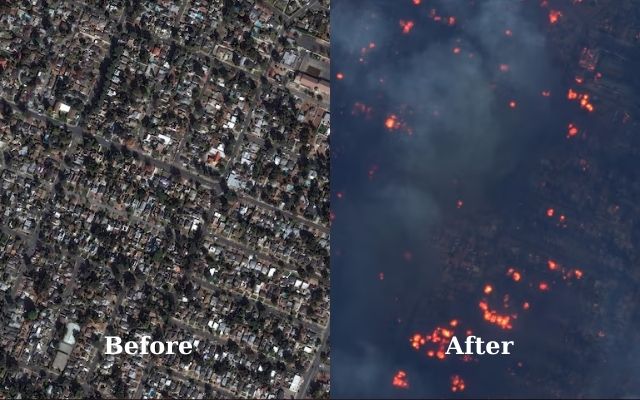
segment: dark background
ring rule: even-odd
[[[336,0],[332,2],[332,222],[332,397],[587,397],[640,395],[638,330],[640,295],[637,244],[640,240],[637,202],[640,161],[635,114],[638,102],[634,71],[638,64],[638,46],[591,33],[590,28],[629,10],[611,10],[605,16],[590,4],[489,1],[387,1]],[[487,340],[514,340],[517,346],[512,356],[482,357],[469,363],[451,357],[441,363],[410,347],[409,338],[415,333],[424,334],[455,317]],[[533,305],[529,313],[519,312],[512,331],[503,331],[482,321],[477,305],[486,282],[491,282],[496,292]],[[617,81],[627,92],[611,97],[611,85],[577,87],[573,80],[582,46],[601,48],[601,60],[616,63]],[[584,279],[565,281],[545,270],[548,257],[585,271]],[[597,112],[587,113],[565,98],[569,86],[592,93]],[[544,212],[550,206],[568,215],[566,228],[550,222]],[[518,288],[504,276],[506,267],[516,265],[526,277]],[[398,369],[408,372],[409,389],[397,389],[390,384]],[[451,394],[449,381],[452,374],[459,374],[466,382],[465,392]],[[392,113],[404,124],[400,129],[385,129],[384,121]],[[548,13],[554,7],[564,13],[558,24],[549,24]],[[439,16],[455,16],[455,25],[433,21],[432,8]],[[581,127],[577,138],[566,138],[569,121]],[[403,35],[399,20],[415,23],[410,33]],[[535,290],[540,279],[550,282],[550,292]],[[621,21],[625,29],[639,29],[635,19]],[[639,4],[624,3],[637,18]],[[589,169],[581,171],[580,160],[588,161]],[[499,64],[508,64],[509,72],[500,71]],[[471,266],[454,260],[472,259]],[[623,111],[632,117],[621,123]],[[371,107],[366,113],[356,103]]]

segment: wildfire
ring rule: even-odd
[[[570,88],[567,94],[567,100],[575,100],[579,102],[580,108],[587,110],[589,112],[595,111],[595,107],[590,101],[590,95],[585,93],[579,93]]]
[[[490,294],[493,290],[492,286],[490,285],[486,285],[484,288],[483,292],[486,294]]]
[[[548,268],[553,271],[558,269],[558,265],[555,261],[551,260],[548,260],[547,265],[548,263]]]
[[[581,271],[582,270],[576,269],[573,271],[576,278],[577,279],[581,279],[583,276],[583,272]]]
[[[454,54],[459,54],[461,50],[459,47],[454,47],[452,50]]]
[[[521,273],[516,270],[513,268],[509,268],[507,272],[507,276],[510,276],[515,282],[519,282],[521,279]]]
[[[454,16],[450,16],[448,19],[448,25],[452,26],[455,25],[456,21],[456,18]]]
[[[453,392],[464,391],[465,387],[465,383],[463,379],[458,375],[452,375],[451,378],[451,391]]]
[[[340,72],[339,71],[336,75],[336,77],[339,81],[340,80],[344,79],[344,74]]]
[[[402,29],[402,33],[405,34],[409,34],[411,30],[412,30],[414,26],[414,22],[412,21],[408,21],[400,20],[399,23]]]
[[[448,346],[451,339],[454,335],[455,328],[459,325],[458,319],[454,319],[449,322],[449,327],[443,326],[439,326],[434,329],[430,335],[422,335],[418,333],[414,334],[410,339],[410,344],[415,350],[419,350],[424,346],[428,344],[434,345],[426,351],[426,355],[430,358],[435,358],[439,360],[443,360],[447,357],[445,351]]]
[[[579,131],[577,127],[572,123],[571,122],[568,126],[568,132],[567,137],[573,137],[577,135]]]
[[[421,0],[413,0],[413,4],[416,5],[416,6],[421,4]]]
[[[522,306],[522,307],[524,310],[528,310],[530,307],[530,306],[529,302],[524,302]]]
[[[484,320],[501,328],[501,329],[508,330],[512,329],[511,320],[513,316],[499,314],[496,310],[491,310],[488,305],[487,301],[482,301],[479,303],[479,307],[483,312],[483,316]]]
[[[551,24],[556,24],[563,15],[560,11],[554,10],[550,10],[549,13],[548,17]]]
[[[385,123],[385,127],[390,130],[398,129],[401,125],[396,115],[392,114],[386,118]]]
[[[549,289],[549,285],[545,282],[540,282],[538,287],[540,291],[548,291]]]
[[[549,208],[546,213],[547,216],[549,217],[553,217],[554,213],[555,212],[553,208]]]
[[[399,370],[394,376],[392,381],[392,385],[395,387],[399,388],[404,389],[408,388],[409,386],[407,375],[405,371],[401,370]]]
[[[516,108],[517,104],[516,101],[512,100],[509,103],[509,107],[513,109]]]

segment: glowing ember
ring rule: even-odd
[[[583,276],[583,272],[580,270],[578,269],[576,269],[573,271],[575,276],[577,279],[581,279]]]
[[[415,5],[419,5],[421,4],[421,0],[413,0],[413,4]]]
[[[572,100],[577,99],[579,94],[571,89],[570,88],[567,95],[567,99]]]
[[[400,127],[400,123],[398,120],[397,116],[392,114],[393,115],[388,116],[386,120],[385,121],[385,127],[390,130],[397,129]]]
[[[400,20],[399,23],[402,29],[402,33],[405,34],[409,34],[411,30],[412,30],[414,26],[414,22],[412,21],[408,21]]]
[[[548,260],[548,268],[553,271],[558,269],[558,265],[555,261],[551,260]]]
[[[507,272],[507,276],[510,276],[515,282],[519,282],[521,279],[521,273],[517,271],[513,268],[510,268]]]
[[[497,326],[503,329],[508,330],[512,329],[511,320],[513,316],[499,314],[496,310],[491,310],[488,305],[486,301],[482,301],[479,303],[479,307],[483,312],[483,319],[488,322]]]
[[[465,387],[465,383],[463,379],[458,375],[453,375],[451,378],[451,391],[453,392],[464,391]]]
[[[576,76],[575,78],[575,82],[579,84],[582,84],[584,82],[584,78],[581,76]]]
[[[455,319],[450,321],[450,326],[455,327],[458,325],[458,320]]]
[[[524,302],[522,306],[522,307],[524,310],[528,310],[530,307],[530,306],[529,302]]]
[[[545,282],[540,282],[539,285],[539,290],[541,291],[545,291],[549,290],[549,287],[547,283]]]
[[[561,12],[556,10],[550,10],[548,15],[549,21],[552,25],[553,24],[557,23],[562,16],[563,16]]]
[[[483,292],[486,294],[490,294],[493,290],[492,286],[490,285],[486,285],[484,288]]]
[[[553,217],[554,213],[554,209],[553,208],[549,208],[546,213],[547,216],[549,217]]]
[[[578,132],[578,128],[573,124],[571,122],[568,126],[568,133],[567,137],[573,137],[577,135],[579,131]]]
[[[344,74],[340,72],[336,74],[336,78],[339,80],[345,79],[344,78]]]
[[[517,104],[516,101],[512,100],[509,103],[509,107],[513,109],[516,108]]]
[[[395,387],[405,389],[409,387],[409,385],[406,372],[401,370],[399,370],[394,376],[392,381],[392,385]]]

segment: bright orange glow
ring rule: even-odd
[[[581,76],[577,76],[574,78],[576,83],[581,84],[584,82],[584,78]]]
[[[413,0],[413,4],[415,5],[419,5],[421,4],[421,0]]]
[[[558,269],[558,265],[555,261],[551,260],[548,260],[548,268],[551,270],[556,270]]]
[[[577,99],[579,94],[571,89],[570,88],[567,95],[567,99],[572,100]]]
[[[573,124],[571,122],[568,126],[568,137],[573,137],[577,135],[579,131],[578,132],[578,128]]]
[[[344,78],[344,74],[340,72],[336,74],[336,78],[339,80],[345,79]]]
[[[450,326],[455,327],[458,325],[458,320],[455,319],[450,321]]]
[[[554,210],[553,208],[549,208],[546,213],[546,214],[548,217],[552,217],[554,214]]]
[[[453,375],[451,378],[451,391],[454,392],[464,391],[465,389],[465,383],[463,379],[458,375]]]
[[[454,49],[452,50],[454,54],[459,54],[461,50],[460,49],[459,47],[454,47],[456,48],[452,48]]]
[[[547,291],[549,288],[548,284],[545,282],[540,282],[539,285],[539,290],[543,291]]]
[[[492,286],[490,285],[486,285],[483,290],[485,294],[490,294],[493,290]]]
[[[399,370],[394,376],[392,381],[392,385],[395,387],[405,389],[409,387],[407,376],[407,375],[405,371]]]
[[[393,115],[388,116],[386,120],[385,121],[385,127],[390,130],[394,129],[398,129],[396,128],[399,127],[399,123],[396,115],[392,114]]]
[[[583,272],[581,270],[577,269],[574,270],[574,275],[575,275],[577,279],[581,279],[583,276]]]
[[[439,360],[443,360],[445,357],[445,352],[441,350],[438,350],[436,354],[436,358],[441,359]]]
[[[509,103],[509,107],[513,109],[516,108],[517,104],[516,101],[512,100]]]
[[[412,30],[414,26],[414,22],[412,21],[408,21],[400,20],[399,22],[402,29],[402,33],[405,34],[409,34],[411,30]]]
[[[414,334],[411,339],[411,345],[414,349],[418,350],[420,347],[426,343],[426,338],[422,336],[419,334]]]
[[[509,268],[507,271],[507,276],[510,276],[515,282],[519,282],[521,279],[521,273],[516,270],[513,268]]]
[[[524,310],[528,310],[530,307],[530,306],[529,302],[524,302],[522,307]]]
[[[566,217],[564,215],[560,215],[559,220],[562,224],[563,223],[566,221]]]
[[[499,314],[497,311],[489,309],[488,305],[485,301],[481,301],[479,304],[480,309],[483,311],[483,319],[488,322],[497,326],[503,329],[508,330],[512,329],[511,320],[512,316]]]
[[[435,352],[433,350],[429,350],[428,352],[427,350],[427,356],[429,357],[433,357],[435,356]]]
[[[548,15],[549,21],[552,25],[553,24],[557,23],[562,16],[562,14],[560,11],[554,10],[550,10]]]

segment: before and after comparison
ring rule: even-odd
[[[0,0],[0,399],[640,399],[640,0]]]

